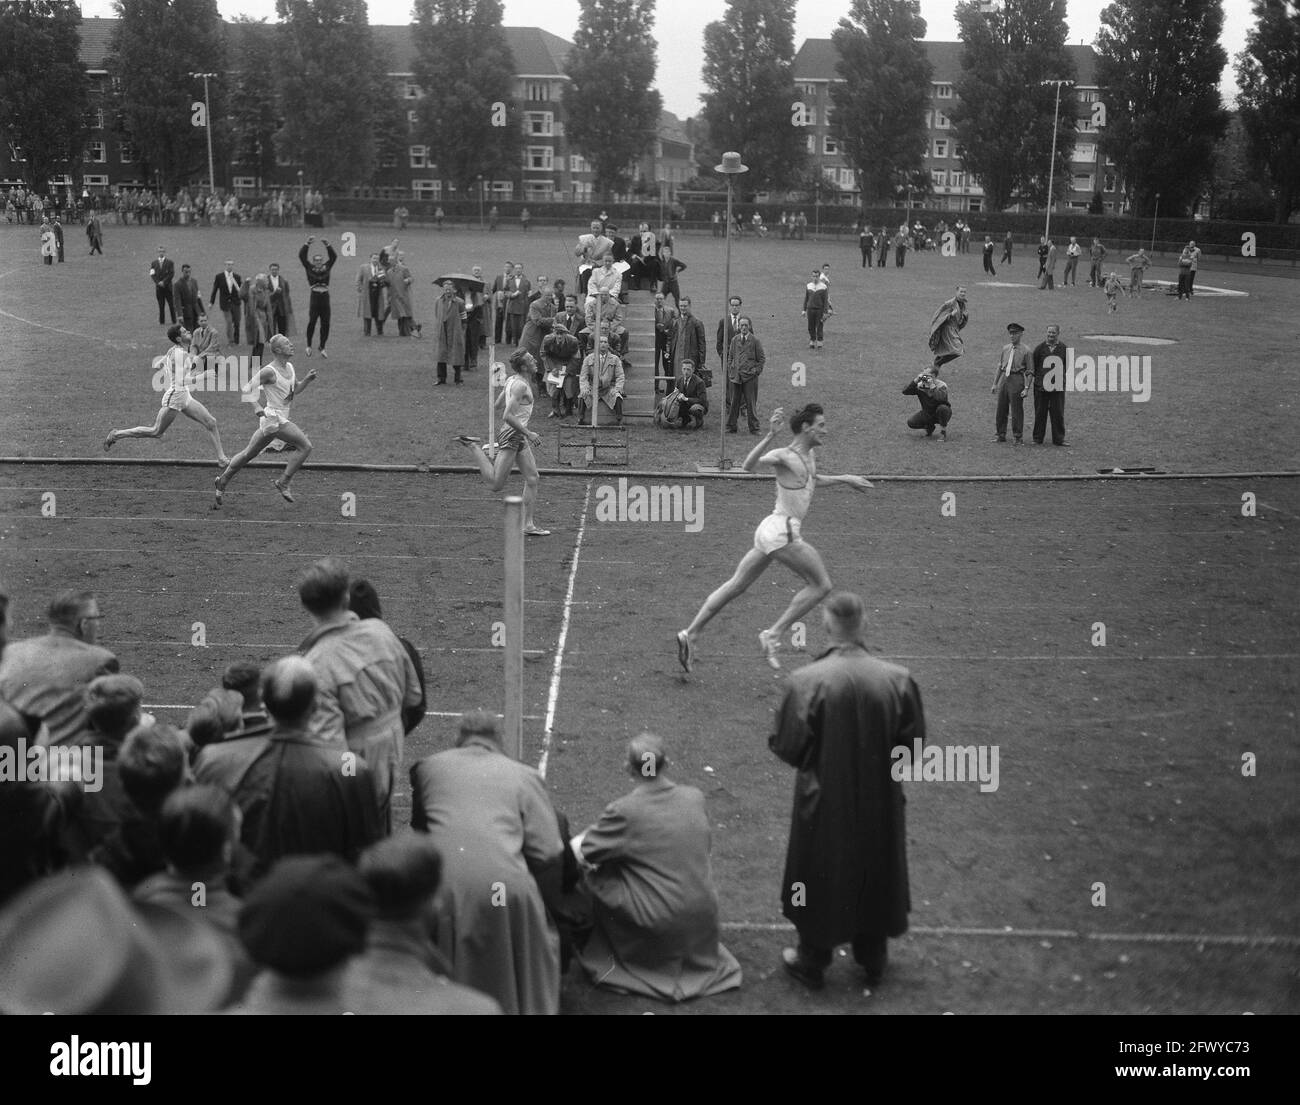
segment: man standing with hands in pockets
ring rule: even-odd
[[[1014,321],[1006,327],[1011,341],[1003,347],[1000,356],[997,374],[990,391],[998,396],[995,420],[995,443],[1005,443],[1008,415],[1010,411],[1015,446],[1023,445],[1024,399],[1028,393],[1028,383],[1031,366],[1029,351],[1019,344],[1025,328]]]

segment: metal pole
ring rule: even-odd
[[[517,760],[523,761],[523,614],[524,566],[523,498],[516,495],[504,498],[504,525],[505,588],[504,599],[505,629],[505,656],[504,661],[505,695],[503,747],[515,747]]]
[[[729,347],[726,341],[726,318],[729,311],[730,291],[731,243],[733,214],[732,209],[733,196],[732,175],[727,175],[726,252],[724,283],[723,348],[721,356],[719,379],[723,392],[723,403],[719,413],[719,428],[720,446],[719,469],[724,471],[728,466],[726,451],[726,394],[728,389],[727,364],[729,356]]]
[[[210,106],[208,81],[212,74],[204,73],[203,77],[205,90],[205,102],[207,141],[210,183],[210,191],[215,194],[215,174],[212,135],[212,118]]]
[[[1054,180],[1054,174],[1060,91],[1063,81],[1047,82],[1056,84],[1056,96],[1054,110],[1051,155],[1049,165],[1049,184],[1047,196],[1044,238],[1050,238],[1050,220],[1052,207]]]
[[[604,314],[607,295],[602,291],[598,296],[597,315],[595,332],[592,336],[594,359],[593,364],[594,368],[593,375],[591,399],[592,454],[590,459],[594,464],[599,412],[599,392],[600,362],[601,356],[599,350],[600,338],[604,320]]]
[[[1153,217],[1153,226],[1150,250],[1154,255],[1156,239],[1156,233],[1158,218],[1158,212],[1160,196],[1159,191],[1155,195],[1155,207]]]

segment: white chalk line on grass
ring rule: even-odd
[[[874,653],[882,658],[892,662],[909,661],[1004,662],[1087,662],[1116,661],[1133,662],[1156,661],[1263,661],[1300,659],[1300,653],[1291,652],[1256,654],[1204,654],[1196,653],[1165,655],[1149,655],[1108,650],[1104,653],[1099,649],[1096,653],[1085,655],[1038,655],[1028,656],[993,654],[920,654]],[[752,658],[752,654],[747,651],[740,653],[729,651],[712,655],[725,658],[734,657]]]
[[[907,935],[934,937],[987,937],[1033,939],[1053,939],[1104,942],[1282,948],[1300,948],[1300,937],[1294,936],[1194,933],[1124,933],[1109,932],[1087,933],[1074,930],[911,926]],[[722,930],[746,932],[794,932],[794,926],[788,923],[772,923],[737,921],[724,922],[719,925]]]
[[[542,748],[538,766],[539,772],[544,779],[547,769],[567,637],[570,623],[572,602],[589,507],[592,484],[590,478],[586,485],[582,510],[567,583],[562,616],[548,692]]]
[[[139,343],[124,342],[64,329],[35,321],[0,309],[0,315],[21,323],[40,329],[58,333],[118,349],[137,350],[144,347]],[[7,274],[0,274],[0,278]]]
[[[157,703],[142,703],[141,708],[147,710],[192,710],[197,706],[193,703],[179,704]],[[459,718],[464,716],[465,711],[442,711],[426,710],[424,717]],[[525,720],[540,720],[543,715],[523,715]],[[503,718],[503,714],[497,714],[497,718]]]

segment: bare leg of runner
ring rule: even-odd
[[[151,426],[140,426],[119,430],[112,430],[106,437],[103,444],[107,452],[117,440],[128,438],[161,438],[177,416],[178,412],[171,408],[161,408],[156,416],[155,423]]]
[[[709,595],[688,627],[677,634],[679,660],[689,673],[692,663],[692,652],[695,639],[705,626],[727,605],[746,591],[767,567],[771,560],[770,556],[755,549],[750,549],[741,560],[731,578]]]
[[[795,594],[786,610],[772,627],[760,633],[760,644],[771,667],[779,668],[776,651],[790,626],[816,607],[832,591],[832,584],[819,554],[813,546],[801,540],[773,552],[773,558],[798,574],[805,582],[805,586]]]
[[[290,481],[309,456],[312,450],[311,442],[301,429],[291,422],[286,422],[279,427],[278,437],[297,447],[297,452],[291,453],[281,477],[271,482],[288,502],[295,501],[289,489]]]
[[[192,397],[182,413],[198,423],[208,432],[215,446],[218,464],[224,469],[230,462],[222,446],[217,421],[203,405]]]

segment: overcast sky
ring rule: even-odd
[[[700,77],[703,63],[703,27],[721,17],[726,7],[724,0],[658,0],[656,34],[659,45],[657,83],[667,109],[684,118],[696,114],[703,89]],[[571,41],[579,20],[579,0],[505,0],[505,25],[538,26]],[[828,38],[849,7],[848,0],[798,0],[795,48],[806,38]],[[1223,44],[1230,58],[1221,82],[1224,97],[1234,98],[1233,58],[1244,47],[1246,34],[1252,21],[1250,0],[1224,0],[1225,21]],[[1068,0],[1070,43],[1093,43],[1099,24],[1099,17],[1108,0]],[[921,10],[927,24],[927,40],[957,41],[954,0],[921,0]],[[367,0],[371,24],[400,24],[410,22],[413,5],[409,0]],[[218,0],[219,9],[226,19],[241,14],[275,21],[275,0]],[[84,16],[113,16],[112,0],[82,0]]]

